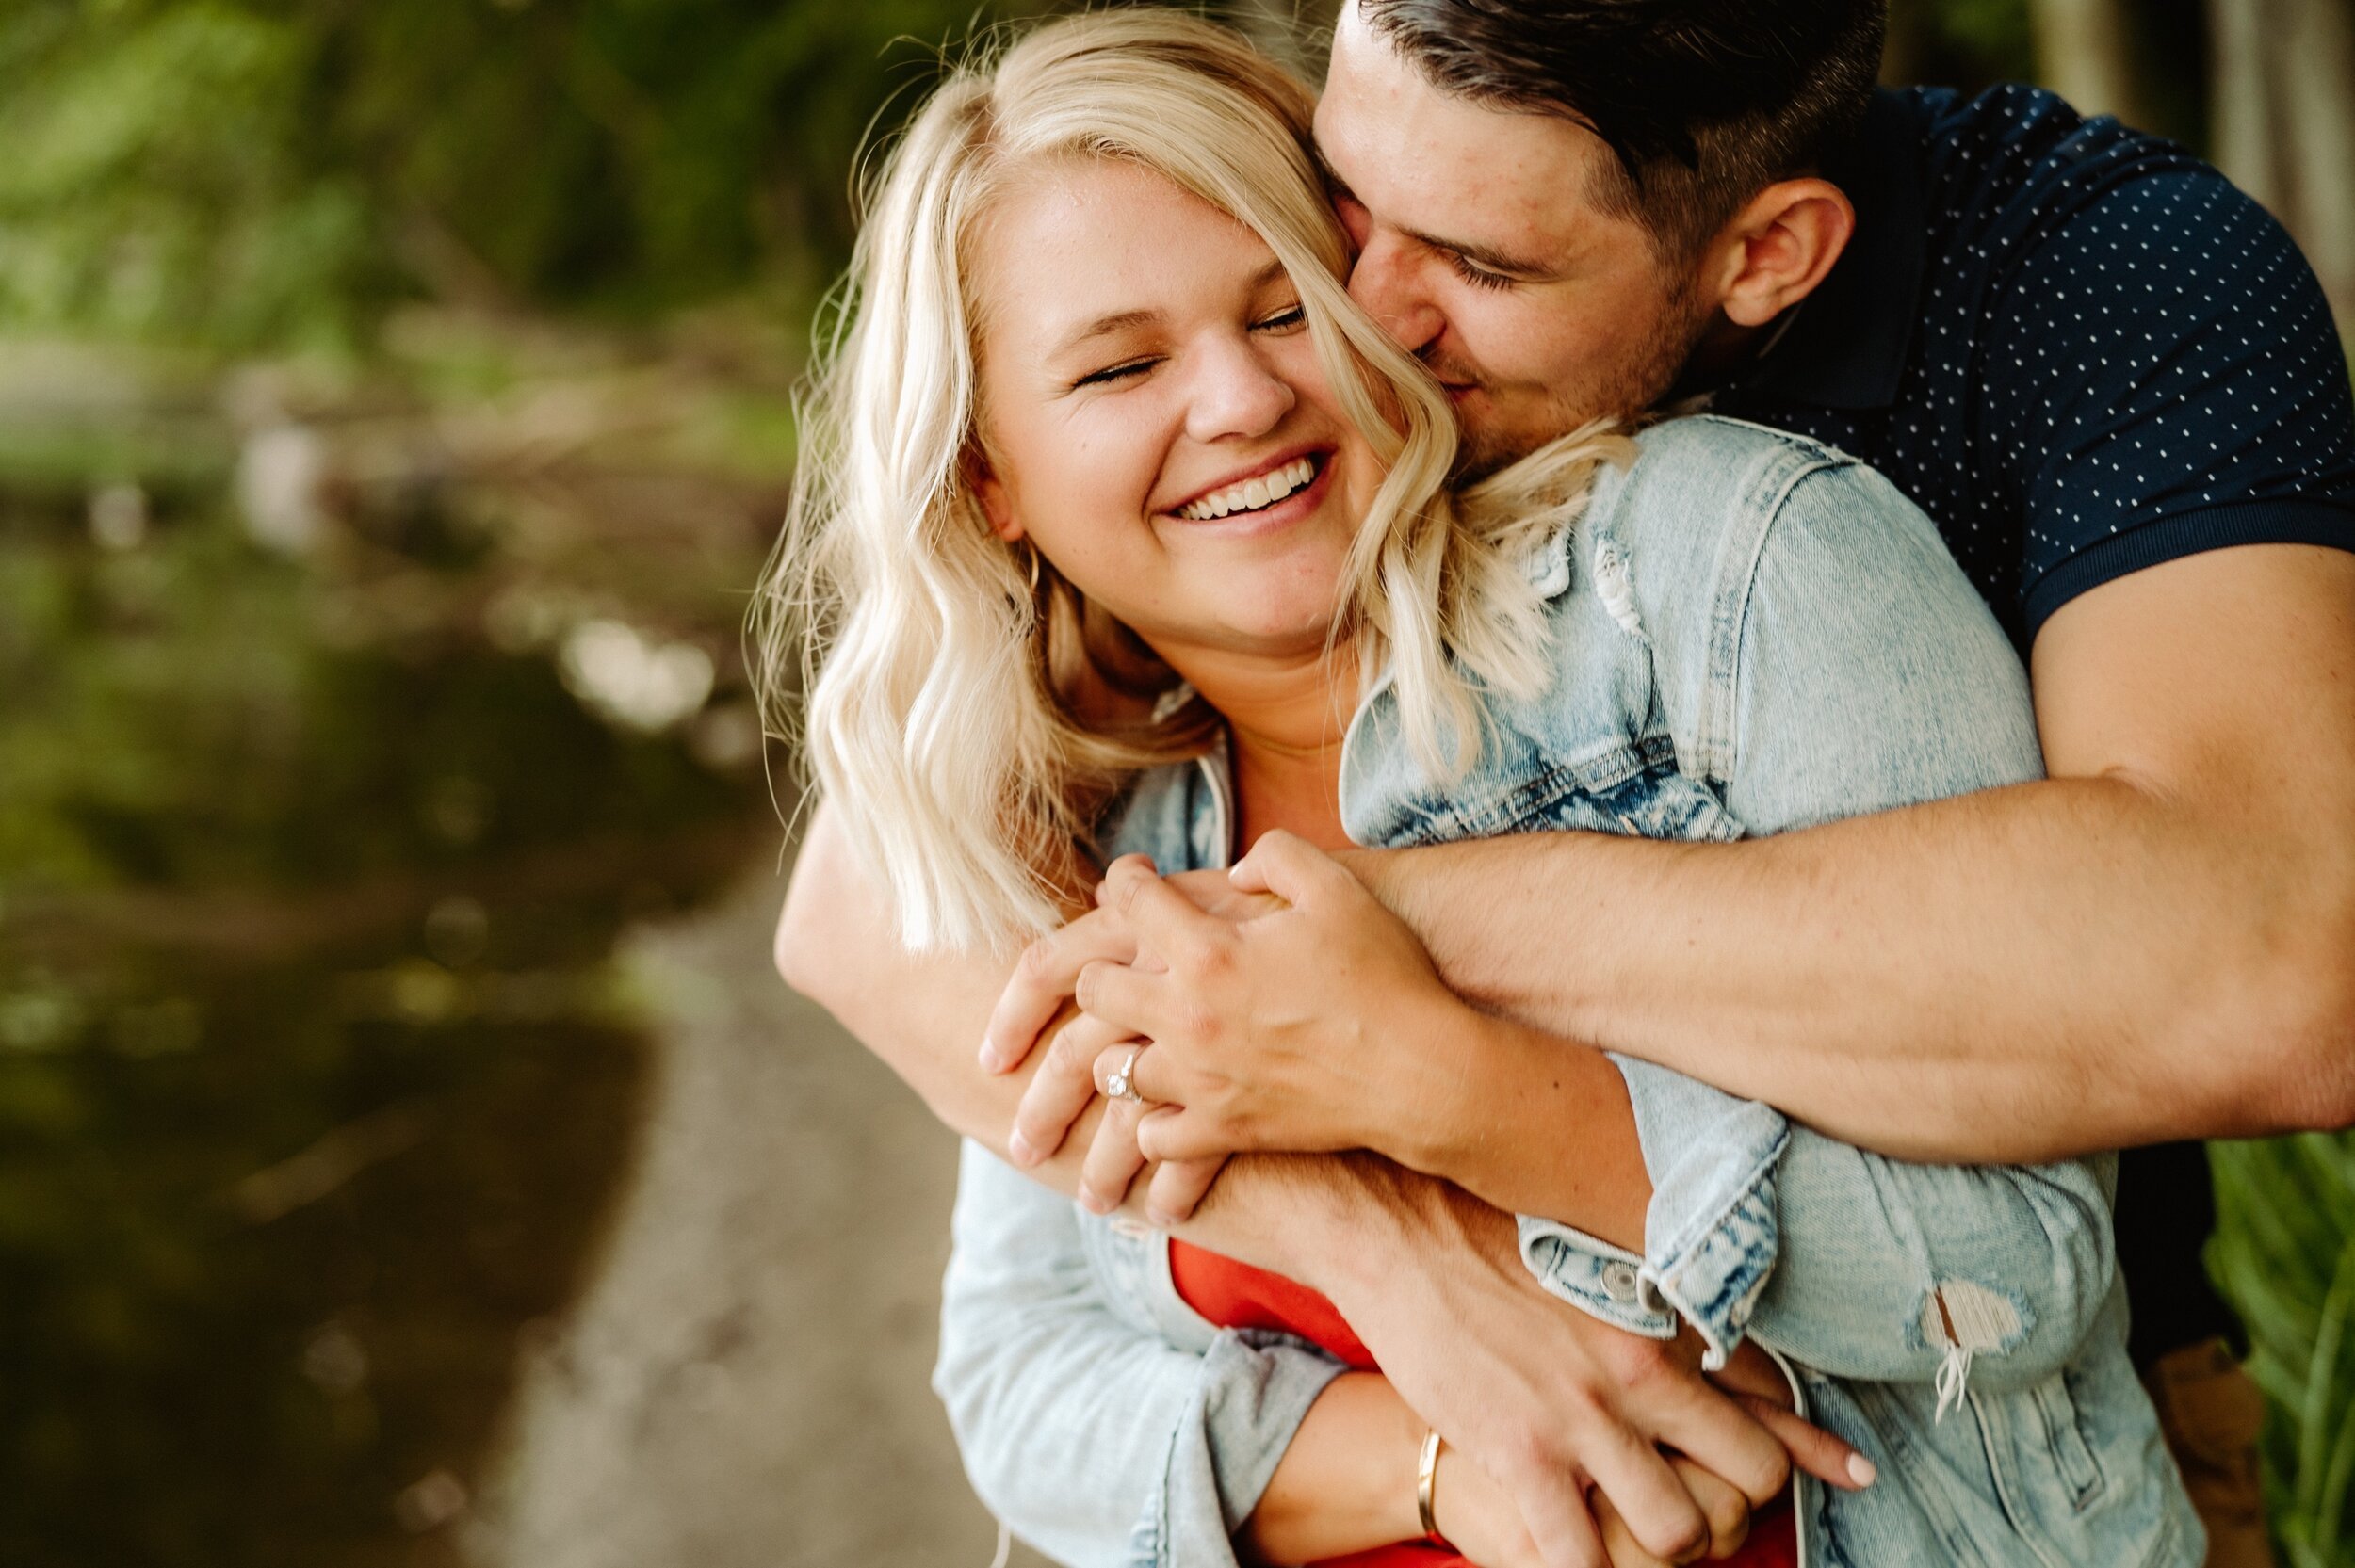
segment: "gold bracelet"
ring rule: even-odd
[[[1429,1544],[1452,1550],[1452,1545],[1438,1530],[1435,1511],[1435,1488],[1437,1465],[1442,1440],[1436,1429],[1428,1429],[1419,1453],[1417,1481],[1417,1501],[1420,1524]]]

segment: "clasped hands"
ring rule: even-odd
[[[1442,1017],[1464,1007],[1441,982],[1419,941],[1333,859],[1290,833],[1270,832],[1231,870],[1159,875],[1142,855],[1115,860],[1096,890],[1097,909],[1028,947],[995,1012],[984,1043],[983,1065],[1002,1073],[1018,1065],[1070,999],[1078,1013],[1053,1037],[1017,1111],[1009,1149],[1019,1165],[1053,1156],[1086,1106],[1124,1069],[1140,1100],[1111,1100],[1086,1161],[1080,1201],[1097,1213],[1116,1207],[1145,1163],[1157,1163],[1147,1211],[1164,1225],[1187,1218],[1230,1154],[1372,1149],[1416,1169],[1435,1169],[1428,1129],[1448,1123],[1454,1101],[1478,1090],[1426,1049]]]
[[[1565,1568],[1681,1561],[1730,1554],[1746,1533],[1748,1509],[1784,1488],[1793,1463],[1843,1489],[1870,1483],[1871,1468],[1851,1447],[1794,1415],[1782,1374],[1755,1345],[1745,1345],[1722,1373],[1702,1375],[1688,1333],[1677,1342],[1645,1340],[1548,1297],[1519,1265],[1511,1219],[1416,1171],[1444,1177],[1450,1130],[1477,1125],[1484,1086],[1464,1059],[1435,1048],[1470,1010],[1445,988],[1420,942],[1338,862],[1291,834],[1271,832],[1231,870],[1159,875],[1143,856],[1114,861],[1096,891],[1096,909],[1027,949],[993,1016],[982,1051],[985,1068],[1012,1072],[1060,1017],[1010,1135],[1010,1155],[1022,1165],[1051,1157],[1089,1103],[1123,1072],[1141,1098],[1111,1100],[1084,1164],[1081,1203],[1109,1213],[1148,1164],[1147,1213],[1161,1225],[1183,1221],[1236,1153],[1372,1150],[1408,1169],[1384,1177],[1379,1161],[1350,1164],[1381,1218],[1337,1275],[1320,1281],[1406,1399],[1509,1496],[1526,1524],[1529,1561]]]

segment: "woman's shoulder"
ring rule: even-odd
[[[1734,536],[1762,535],[1811,477],[1864,470],[1860,461],[1834,447],[1791,432],[1715,415],[1695,414],[1661,421],[1636,432],[1634,460],[1599,483],[1592,513],[1598,530],[1610,532],[1623,551],[1661,564],[1713,562]],[[1670,581],[1688,584],[1695,580],[1690,570],[1663,574]]]
[[[1886,590],[1973,594],[1926,515],[1877,471],[1836,447],[1790,432],[1714,415],[1691,415],[1660,422],[1637,433],[1635,461],[1599,481],[1584,529],[1599,571],[1618,562],[1645,637],[1663,656],[1714,650],[1721,657],[1770,552],[1808,542],[1828,572],[1803,590],[1827,598]]]
[[[1842,703],[1875,664],[1952,662],[1993,676],[2018,665],[1993,617],[1925,514],[1876,470],[1839,449],[1787,432],[1712,415],[1665,420],[1638,436],[1638,456],[1609,489],[1599,486],[1592,525],[1598,571],[1616,555],[1648,650],[1657,692],[1687,765],[1713,778],[1732,777],[1747,696],[1744,675],[1762,657],[1813,669],[1814,675],[1793,689],[1826,703]]]

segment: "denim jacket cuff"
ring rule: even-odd
[[[1232,1560],[1230,1539],[1255,1509],[1310,1407],[1345,1366],[1287,1334],[1222,1331],[1204,1355],[1194,1418],[1178,1432],[1163,1486],[1134,1537],[1133,1561],[1160,1568]]]
[[[1706,1345],[1704,1365],[1713,1370],[1739,1344],[1779,1253],[1776,1176],[1791,1135],[1786,1119],[1767,1106],[1739,1099],[1654,1064],[1613,1055],[1628,1085],[1643,1152],[1654,1189],[1647,1217],[1647,1251],[1641,1280],[1697,1331]]]
[[[1526,1267],[1546,1289],[1609,1325],[1635,1334],[1660,1339],[1673,1338],[1678,1331],[1676,1313],[1645,1278],[1645,1259],[1572,1226],[1538,1217],[1519,1216],[1519,1249]]]

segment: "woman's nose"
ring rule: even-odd
[[[1213,442],[1226,437],[1258,437],[1275,429],[1298,401],[1295,389],[1270,367],[1253,343],[1247,340],[1223,347],[1201,363],[1189,410],[1188,432],[1195,441]]]
[[[1347,284],[1350,295],[1407,351],[1418,353],[1434,343],[1444,331],[1447,319],[1428,290],[1424,267],[1400,236],[1373,229],[1364,241]]]

